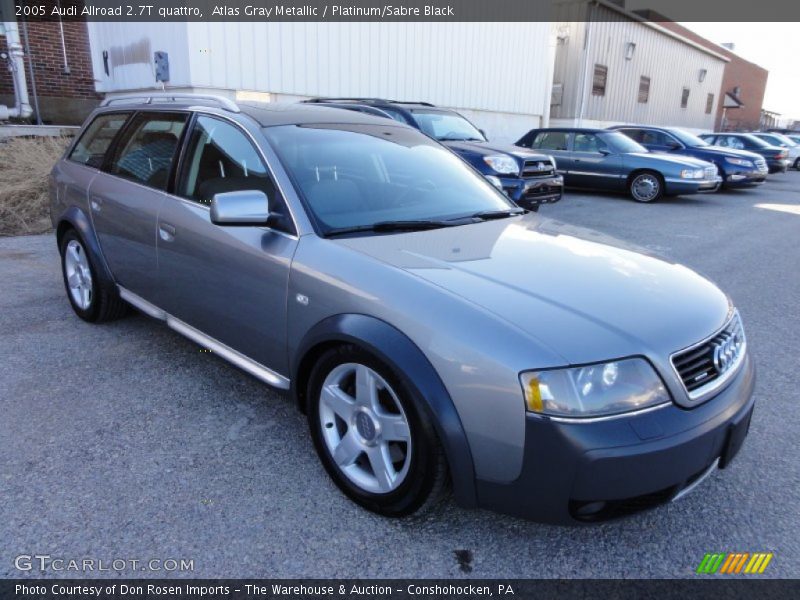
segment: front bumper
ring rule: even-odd
[[[665,194],[670,195],[690,194],[716,191],[722,185],[722,177],[718,175],[717,176],[699,180],[695,179],[669,178],[665,178]]]
[[[718,459],[723,469],[739,448],[747,433],[754,403],[752,395],[755,379],[753,360],[748,354],[739,372],[729,385],[716,396],[698,407],[688,410],[674,404],[632,416],[578,423],[554,420],[532,415],[526,416],[526,441],[521,475],[514,482],[503,484],[477,480],[478,503],[482,507],[542,522],[572,524],[618,517],[670,501],[701,478]]]
[[[740,187],[758,185],[764,183],[768,174],[768,169],[763,170],[755,169],[754,170],[728,171],[726,174],[724,184],[727,187]]]
[[[540,204],[553,203],[559,201],[563,194],[563,178],[560,174],[538,178],[512,178],[500,177],[503,189],[510,198],[521,207],[529,209]]]

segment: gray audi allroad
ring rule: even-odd
[[[311,438],[327,471],[344,493],[365,508],[387,516],[404,516],[431,505],[450,488],[460,506],[488,508],[546,522],[573,523],[612,518],[679,498],[733,458],[747,434],[753,407],[754,368],[739,315],[724,292],[686,267],[644,253],[605,236],[524,212],[458,156],[411,127],[381,118],[319,105],[239,105],[217,96],[152,96],[109,99],[93,114],[51,174],[52,210],[67,296],[77,316],[92,323],[120,317],[130,304],[275,388],[287,390],[308,418]]]

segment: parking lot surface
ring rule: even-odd
[[[727,471],[715,472],[700,488],[679,502],[620,521],[581,527],[547,526],[482,511],[463,510],[450,501],[422,517],[390,521],[359,509],[339,492],[316,459],[304,419],[290,401],[157,322],[139,315],[96,327],[74,317],[64,293],[53,236],[0,238],[0,576],[80,576],[75,572],[18,572],[13,561],[20,554],[43,554],[66,559],[191,559],[193,572],[122,570],[124,576],[270,577],[695,577],[694,570],[706,552],[774,552],[765,577],[800,577],[800,410],[800,271],[800,172],[774,176],[761,188],[666,200],[643,206],[616,195],[568,193],[561,203],[543,208],[540,214],[602,231],[679,261],[710,277],[729,293],[741,312],[758,371],[756,410],[747,444]]]

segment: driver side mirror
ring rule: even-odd
[[[612,154],[612,152],[606,148],[601,148],[597,150],[601,155],[606,156],[608,156]]]
[[[264,192],[256,190],[242,190],[215,194],[212,199],[210,213],[210,219],[213,224],[224,226],[270,226],[278,214],[270,211],[269,200]]]
[[[665,145],[670,151],[675,150],[682,148],[682,145],[676,141],[672,140],[668,140]]]

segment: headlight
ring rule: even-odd
[[[752,161],[744,159],[729,157],[725,157],[726,162],[736,165],[746,167],[752,167],[755,165]]]
[[[528,411],[546,415],[569,417],[596,417],[623,413],[670,402],[670,397],[661,380],[647,361],[639,358],[633,358],[581,367],[525,372],[520,377]]]
[[[520,169],[518,164],[512,157],[505,155],[493,155],[489,156],[485,156],[483,159],[495,172],[502,174],[518,174]]]
[[[490,175],[486,176],[486,178],[490,183],[500,191],[504,191],[503,188],[502,183],[498,177]]]
[[[681,178],[690,179],[702,179],[704,174],[703,169],[686,169],[681,171]]]

